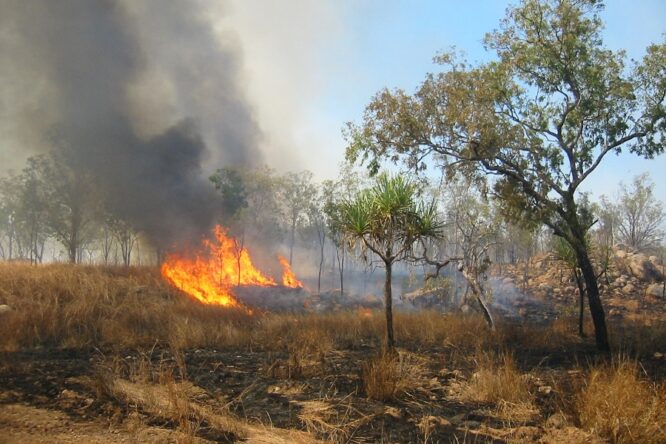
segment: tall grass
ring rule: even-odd
[[[621,359],[610,365],[599,366],[591,369],[587,382],[576,398],[575,406],[581,425],[592,432],[615,443],[666,443],[666,386],[652,384],[640,377],[638,365],[625,359]]]
[[[420,387],[424,384],[424,364],[414,356],[404,353],[397,353],[385,352],[363,363],[361,378],[364,390],[368,398],[380,401],[387,401],[394,400],[407,393]]]
[[[384,333],[384,317],[382,312],[350,311],[319,314],[270,314],[203,305],[191,299],[163,281],[155,267],[101,267],[58,264],[35,266],[24,264],[0,263],[0,304],[8,304],[13,310],[0,314],[0,350],[8,351],[37,346],[60,347],[100,347],[127,348],[150,347],[157,343],[179,348],[209,347],[219,349],[284,350],[298,356],[321,356],[333,349],[349,349],[378,346]],[[398,344],[409,348],[418,347],[445,346],[462,354],[481,349],[488,350],[548,350],[561,349],[581,341],[575,334],[575,320],[556,320],[550,328],[498,323],[497,332],[491,332],[479,316],[446,315],[433,311],[395,312],[395,333]],[[666,337],[666,328],[652,328],[653,340],[647,341],[645,332],[632,336],[641,343],[643,352],[660,345]],[[623,347],[628,348],[629,334],[625,333]]]

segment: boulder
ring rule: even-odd
[[[0,315],[5,314],[3,313],[7,313],[13,310],[12,309],[9,305],[4,304],[0,304]]]
[[[661,299],[666,299],[666,294],[664,290],[664,284],[662,283],[656,283],[649,285],[646,289],[646,296],[650,296],[655,297]]]
[[[627,257],[627,266],[632,275],[636,278],[643,281],[654,282],[662,280],[664,277],[662,273],[655,264],[648,259],[648,257],[643,254],[635,254]]]
[[[630,283],[630,284],[625,285],[622,289],[622,292],[627,295],[633,293],[635,290],[635,286]]]

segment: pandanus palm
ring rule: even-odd
[[[392,310],[392,293],[391,288],[393,264],[407,257],[417,243],[428,238],[440,238],[443,233],[443,225],[439,220],[435,203],[426,203],[418,201],[416,184],[402,176],[391,176],[384,174],[377,177],[375,184],[370,188],[362,191],[353,199],[342,202],[340,210],[340,224],[350,247],[359,246],[364,258],[368,249],[380,258],[386,268],[384,294],[386,321],[386,335],[385,344],[387,349],[392,349],[395,343],[393,333]]]

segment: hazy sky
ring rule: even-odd
[[[340,130],[346,121],[358,121],[366,105],[375,92],[384,87],[398,87],[412,92],[428,72],[439,68],[431,62],[433,55],[452,46],[465,52],[470,61],[485,61],[493,56],[483,49],[481,41],[485,33],[497,27],[509,2],[496,0],[457,1],[453,0],[403,1],[355,0],[321,1],[293,0],[284,2],[237,0],[225,11],[225,17],[220,19],[220,29],[234,29],[242,48],[245,83],[264,135],[263,147],[268,163],[281,169],[311,169],[318,178],[334,178],[343,159],[345,143]],[[625,49],[631,58],[640,59],[648,43],[660,41],[666,29],[666,0],[608,0],[602,16],[606,23],[605,42],[612,49]],[[629,155],[611,156],[589,180],[584,188],[596,194],[614,195],[619,180],[628,183],[634,175],[648,171],[656,184],[657,195],[663,200],[666,195],[666,155],[648,162]]]
[[[372,96],[382,88],[402,88],[412,93],[428,72],[439,68],[431,62],[434,55],[455,45],[471,62],[488,60],[493,55],[484,51],[481,42],[485,33],[497,27],[509,2],[498,0],[227,0],[120,0],[96,4],[121,6],[109,9],[120,17],[116,31],[127,45],[115,54],[91,49],[96,60],[64,61],[32,43],[33,31],[42,28],[36,5],[51,5],[49,0],[0,0],[0,10],[0,62],[0,174],[11,168],[20,169],[28,155],[48,149],[44,135],[68,104],[58,89],[63,80],[77,90],[69,75],[54,78],[52,65],[59,65],[61,72],[85,73],[91,94],[73,95],[83,109],[119,112],[130,121],[137,139],[156,136],[186,117],[197,123],[211,155],[202,156],[205,173],[237,158],[249,163],[263,162],[281,171],[309,169],[320,179],[336,177],[346,144],[340,132],[346,121],[358,121]],[[609,48],[627,50],[629,57],[640,59],[648,43],[661,41],[666,30],[666,0],[608,0],[603,16],[606,23],[605,38]],[[609,157],[585,185],[586,190],[613,195],[619,180],[629,182],[635,174],[649,171],[662,201],[666,193],[666,155],[649,162],[626,155]],[[110,105],[97,98],[97,91],[116,81],[113,72],[126,63],[122,57],[126,50],[134,53],[135,65],[126,69],[126,92],[119,85]],[[73,42],[82,23],[81,14],[61,14],[64,26],[54,28],[57,35],[69,29]],[[109,37],[90,24],[91,37],[80,36],[74,44],[85,49],[87,41],[94,40],[103,49]],[[104,118],[88,130],[101,134],[112,131],[113,119]],[[27,24],[16,22],[8,12],[23,11],[17,16]],[[228,148],[229,141],[241,141],[233,151]],[[64,2],[77,11],[77,0]],[[252,148],[259,144],[263,159]],[[55,50],[61,50],[58,41],[52,42]],[[123,104],[117,96],[126,94]],[[212,22],[215,32],[208,32]]]

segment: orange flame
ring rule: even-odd
[[[278,286],[274,279],[265,275],[253,265],[248,249],[234,239],[227,236],[225,229],[217,225],[214,230],[214,241],[206,240],[202,243],[208,249],[207,254],[191,259],[178,256],[174,254],[168,256],[161,267],[161,273],[171,284],[205,304],[215,304],[230,307],[236,307],[240,305],[232,293],[232,287],[249,285],[258,286]],[[285,286],[293,288],[303,287],[287,266],[283,279]]]
[[[291,288],[303,288],[303,283],[297,279],[291,269],[289,262],[282,256],[278,256],[278,260],[283,268],[283,286]]]

